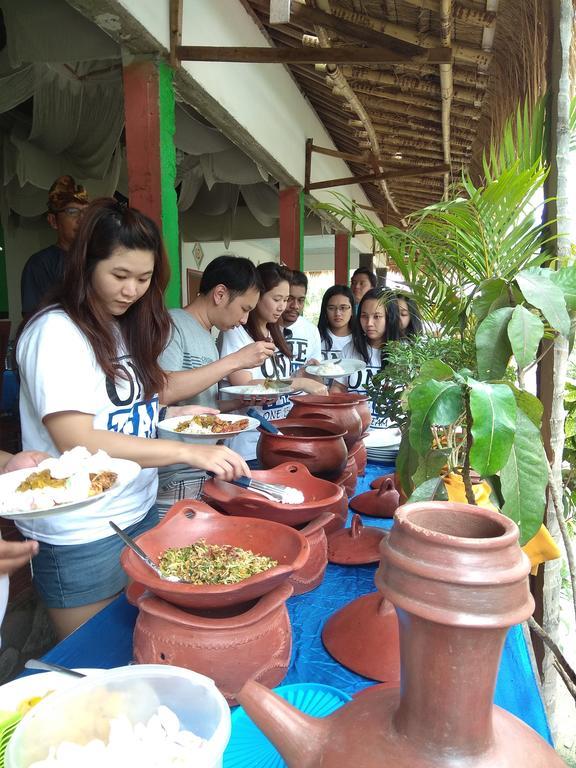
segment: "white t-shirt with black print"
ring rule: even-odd
[[[242,325],[221,334],[220,339],[220,353],[221,357],[235,352],[254,342]],[[250,431],[230,438],[226,444],[241,455],[246,460],[256,459],[256,451],[259,435],[258,431]],[[291,408],[292,404],[286,395],[281,395],[273,404],[255,408],[269,420],[281,419],[286,417]],[[247,370],[255,381],[267,378],[274,378],[276,374],[272,358],[268,358],[262,365]],[[278,351],[275,358],[279,378],[290,377],[290,359]],[[224,380],[221,385],[227,385],[228,381]]]
[[[290,363],[290,370],[293,375],[310,360],[321,361],[321,344],[320,335],[316,326],[304,317],[300,316],[292,325],[286,326],[283,330],[286,340],[291,350],[292,357]]]
[[[53,309],[27,325],[18,343],[17,358],[21,378],[20,397],[20,412],[23,449],[44,451],[56,457],[60,454],[42,420],[47,415],[60,412],[73,411],[91,415],[95,429],[155,439],[158,416],[158,396],[145,400],[137,370],[131,358],[123,352],[120,343],[115,367],[124,378],[109,379],[102,370],[86,337],[63,310]],[[26,537],[54,544],[77,544],[90,542],[115,535],[108,523],[111,518],[123,529],[144,518],[156,499],[157,485],[157,469],[142,469],[138,477],[115,494],[107,494],[100,500],[60,515],[26,521],[18,521],[17,526]]]
[[[321,347],[321,353],[324,360],[330,360],[342,356],[345,347],[352,342],[352,333],[345,336],[336,336],[328,329],[328,333],[332,342],[332,346],[328,350],[326,341],[322,338]]]
[[[368,347],[370,354],[370,359],[365,369],[351,375],[346,378],[340,378],[336,379],[340,384],[347,384],[349,392],[354,392],[367,393],[367,384],[381,369],[381,348]],[[377,412],[373,400],[371,404],[372,418],[370,429],[388,429],[390,424],[386,416]],[[342,351],[343,358],[363,360],[361,355],[357,350],[351,341]]]

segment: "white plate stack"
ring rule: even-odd
[[[364,439],[364,441],[367,451],[368,461],[374,463],[390,465],[395,463],[399,449],[401,437],[400,429],[395,428],[389,428],[385,429],[376,429],[369,432]]]

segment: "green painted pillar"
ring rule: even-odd
[[[166,62],[147,59],[136,59],[124,65],[123,71],[125,106],[128,179],[130,205],[140,210],[155,220],[161,230],[171,269],[171,278],[166,294],[166,302],[169,307],[181,307],[181,284],[182,286],[177,200],[175,187],[176,169],[176,156],[174,142],[175,120],[175,103],[173,89],[173,72]]]

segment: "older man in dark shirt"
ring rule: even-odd
[[[87,194],[83,187],[76,184],[71,176],[66,175],[58,178],[49,189],[47,221],[58,234],[56,243],[32,255],[24,267],[21,278],[21,292],[22,312],[24,319],[28,319],[37,310],[48,291],[62,279],[65,257],[75,237],[84,210],[88,204]]]

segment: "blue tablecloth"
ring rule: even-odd
[[[316,682],[332,685],[348,693],[352,694],[374,683],[340,666],[324,649],[321,639],[321,631],[326,618],[341,607],[357,597],[375,591],[374,578],[376,566],[345,567],[329,564],[322,584],[312,592],[289,599],[287,604],[293,629],[293,650],[290,668],[283,683]],[[44,660],[70,667],[94,667],[111,668],[129,663],[132,659],[132,633],[138,611],[121,596],[79,629],[46,654]],[[550,733],[521,626],[515,626],[508,632],[496,687],[495,702],[524,721],[551,743]],[[358,493],[368,489],[371,480],[392,468],[370,464],[365,478],[360,479],[357,489]],[[392,521],[363,517],[364,524],[390,528]]]

